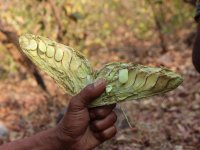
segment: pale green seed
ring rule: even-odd
[[[64,55],[62,60],[62,64],[64,68],[65,69],[69,69],[70,62],[72,58],[72,54],[71,51],[70,51],[67,49],[64,50]]]
[[[46,53],[47,57],[51,57],[50,58],[54,56],[55,52],[55,50],[53,46],[48,46],[47,48],[47,52]]]
[[[128,69],[121,69],[123,70],[119,70],[119,82],[123,84],[127,82],[128,80]]]
[[[43,41],[39,41],[39,50],[43,53],[44,53],[48,50],[45,49],[47,49],[45,43]]]
[[[63,57],[63,51],[59,48],[56,49],[55,60],[57,61],[61,61]]]
[[[178,85],[182,83],[183,79],[179,78],[177,78],[177,77],[173,79],[169,81],[169,82],[167,86],[168,89],[173,89],[177,87]]]
[[[158,92],[162,90],[166,89],[166,88],[168,84],[168,82],[172,79],[170,77],[166,75],[162,75],[161,77],[160,75],[155,85],[151,90],[154,91]]]
[[[31,50],[26,48],[28,47],[30,43],[29,44],[30,41],[25,37],[23,36],[19,38],[19,40],[20,46],[24,47],[26,50]]]
[[[75,55],[73,58],[72,56],[71,64],[70,65],[70,69],[73,71],[77,70],[78,68],[81,64],[80,60],[77,59]]]
[[[106,93],[107,93],[111,92],[113,87],[111,86],[113,85],[107,85],[106,88]]]
[[[83,63],[82,63],[79,69],[78,70],[78,76],[83,79],[84,78],[86,78],[87,74],[87,72],[85,71],[87,71]]]
[[[125,88],[129,88],[129,87],[133,85],[131,84],[134,84],[137,73],[137,69],[135,68],[133,68],[133,69],[129,71],[128,79],[129,77],[128,81],[124,86]]]
[[[31,39],[29,44],[27,48],[29,50],[36,50],[37,48],[37,42],[33,39]]]
[[[143,71],[139,71],[141,72],[138,72],[136,77],[135,82],[133,86],[134,91],[138,90],[139,88],[145,84],[145,81],[147,73]]]
[[[93,82],[93,78],[89,75],[87,75],[86,79],[88,84],[91,84]]]
[[[142,91],[143,89],[143,91],[151,89],[156,83],[158,79],[159,75],[159,73],[155,72],[156,73],[152,73],[151,76],[150,74],[146,80],[146,82],[144,86],[140,89]]]

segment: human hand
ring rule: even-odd
[[[91,84],[86,87],[78,94],[72,98],[69,105],[68,110],[63,118],[60,122],[57,127],[57,133],[59,140],[61,143],[61,149],[85,150],[89,150],[99,145],[105,141],[113,137],[117,133],[116,128],[114,125],[117,119],[116,115],[113,111],[115,105],[103,106],[95,108],[88,109],[88,104],[100,96],[104,92],[106,84],[104,80],[100,80],[95,83]]]

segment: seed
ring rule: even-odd
[[[65,70],[68,69],[69,69],[70,62],[72,58],[72,54],[70,50],[66,49],[65,51],[64,49],[64,55],[62,59],[62,64]]]
[[[132,86],[132,84],[134,84],[136,78],[137,70],[138,69],[134,68],[133,69],[129,71],[128,82],[123,86],[126,88],[130,88],[128,87]]]
[[[121,69],[123,70],[119,70],[119,82],[123,84],[127,82],[128,80],[128,69]]]
[[[48,46],[47,48],[47,52],[46,53],[47,57],[51,58],[52,57],[54,56],[55,52],[55,50],[53,46]]]
[[[86,78],[88,73],[87,72],[87,68],[85,68],[84,63],[82,63],[78,70],[78,76],[83,79],[84,78]]]
[[[39,50],[43,53],[44,53],[48,50],[46,50],[46,46],[44,42],[40,40],[39,43]]]
[[[58,48],[56,49],[55,60],[57,61],[61,61],[63,57],[63,53],[62,49]]]
[[[80,60],[76,58],[78,57],[75,56],[73,57],[72,58],[70,66],[70,69],[73,71],[77,70],[78,68],[81,64]]]
[[[160,73],[156,72],[151,74],[147,77],[145,85],[140,89],[140,91],[144,91],[149,90],[154,87],[158,79],[159,75],[159,74]]]
[[[152,89],[152,93],[154,91],[158,92],[162,90],[166,89],[166,87],[169,81],[170,81],[170,77],[169,77],[166,75],[160,75],[155,85]]]
[[[138,90],[139,88],[145,84],[145,81],[147,73],[143,71],[139,72],[138,71],[135,82],[133,86],[134,91]]]
[[[111,91],[113,87],[111,86],[113,85],[107,85],[106,88],[106,93],[112,92]]]
[[[37,42],[33,39],[31,39],[29,45],[27,47],[28,50],[36,50],[37,48]]]

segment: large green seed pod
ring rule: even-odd
[[[102,68],[94,73],[86,58],[77,51],[69,47],[55,42],[43,37],[29,34],[25,34],[20,37],[19,42],[22,49],[25,54],[39,67],[53,78],[60,86],[64,88],[67,93],[74,95],[78,93],[87,85],[101,78],[105,79],[107,82],[106,91],[97,99],[90,104],[89,107],[94,107],[112,104],[128,100],[134,100],[162,93],[167,92],[174,89],[180,85],[183,80],[181,76],[165,68],[161,68],[149,67],[136,64],[116,63],[111,63],[106,65]]]
[[[181,76],[165,68],[163,68],[149,67],[137,64],[115,63],[111,63],[104,66],[104,67],[97,71],[95,76],[96,80],[100,78],[104,78],[107,82],[106,92],[105,92],[96,100],[90,104],[90,107],[94,107],[103,105],[107,105],[124,101],[129,100],[134,100],[146,97],[149,97],[158,94],[167,92],[172,90],[179,86],[182,82],[183,80]]]
[[[75,95],[76,94],[88,84],[93,82],[94,81],[93,76],[93,72],[91,67],[88,61],[83,55],[71,48],[62,44],[60,44],[54,41],[52,41],[46,38],[41,36],[37,36],[30,34],[25,34],[20,37],[19,42],[21,47],[23,51],[30,59],[37,66],[51,76],[60,86],[64,88],[65,91],[71,95]]]

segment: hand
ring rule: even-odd
[[[104,80],[100,80],[95,83],[89,85],[85,88],[78,94],[72,98],[69,105],[68,110],[63,118],[58,125],[58,134],[59,140],[62,144],[61,149],[68,149],[87,150],[92,149],[107,140],[113,137],[116,133],[116,128],[114,125],[117,119],[116,115],[113,111],[115,105],[103,106],[101,107],[88,109],[88,104],[97,98],[104,92],[106,84]]]

